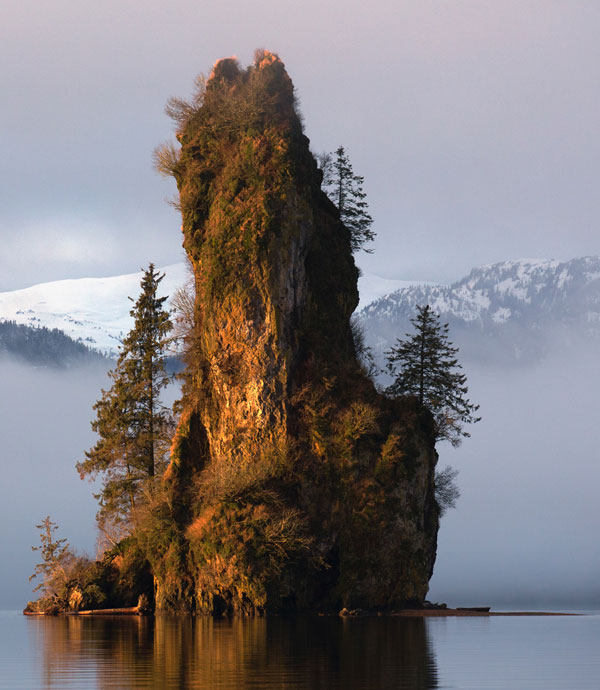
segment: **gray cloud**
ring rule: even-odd
[[[516,256],[569,257],[600,252],[595,182],[598,177],[599,51],[600,8],[584,1],[536,0],[528,3],[415,0],[399,3],[377,0],[366,9],[361,2],[281,2],[206,4],[177,0],[171,3],[53,1],[43,4],[29,0],[4,8],[0,55],[4,68],[0,80],[5,105],[0,113],[2,137],[0,228],[4,253],[22,253],[42,227],[51,241],[78,225],[94,259],[29,258],[1,264],[0,289],[8,289],[45,279],[136,270],[151,258],[161,265],[180,259],[179,218],[162,200],[173,192],[173,185],[157,177],[151,168],[151,149],[170,135],[170,124],[161,111],[169,94],[187,95],[197,72],[208,70],[215,59],[235,52],[246,63],[255,47],[263,45],[280,52],[296,84],[315,151],[347,145],[357,172],[364,175],[379,238],[374,256],[360,259],[365,268],[392,277],[452,280],[474,265]]]
[[[597,183],[600,179],[597,128],[600,117],[600,6],[586,1],[409,0],[375,0],[367,6],[357,0],[207,4],[183,0],[166,3],[21,0],[4,7],[0,29],[2,162],[0,166],[0,290],[12,289],[49,279],[135,271],[152,259],[160,266],[180,259],[179,218],[162,200],[175,189],[151,170],[151,152],[172,130],[162,108],[169,95],[187,95],[198,72],[208,70],[216,58],[236,53],[246,63],[255,47],[264,46],[279,52],[295,82],[314,151],[346,145],[357,173],[364,175],[378,237],[374,256],[360,258],[365,269],[391,277],[447,281],[464,275],[472,265],[523,256],[566,258],[599,253]],[[495,379],[490,371],[472,375],[472,397],[482,403],[483,422],[459,451],[445,453],[441,460],[460,467],[463,495],[458,509],[445,517],[431,596],[482,595],[506,596],[505,582],[525,593],[591,586],[599,564],[594,527],[598,520],[594,419],[597,361],[592,356],[576,366],[568,362]],[[79,482],[72,465],[93,441],[88,424],[101,381],[60,380],[47,373],[2,367],[3,525],[3,554],[13,565],[2,606],[21,604],[33,556],[28,550],[36,535],[32,523],[50,512],[76,544],[92,548],[94,503],[88,486]]]

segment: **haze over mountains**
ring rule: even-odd
[[[450,338],[460,349],[460,359],[484,363],[529,363],[582,340],[596,339],[600,334],[600,257],[585,257],[566,261],[518,259],[474,268],[468,276],[448,286],[424,284],[406,287],[375,300],[359,312],[358,319],[364,329],[368,343],[379,358],[396,340],[412,330],[410,319],[415,313],[416,306],[429,304],[450,327]]]
[[[359,280],[360,303],[356,315],[379,363],[383,364],[383,354],[400,337],[411,331],[410,318],[414,315],[416,305],[429,304],[450,326],[450,338],[460,349],[461,360],[485,363],[527,363],[570,345],[575,341],[595,339],[600,335],[600,257],[583,257],[568,261],[517,259],[475,268],[464,278],[448,286],[387,279],[365,272]],[[61,330],[71,338],[112,357],[116,356],[120,340],[132,326],[130,297],[138,296],[141,272],[121,276],[54,281],[11,292],[0,293],[0,321],[10,321],[27,326]],[[172,296],[188,279],[184,262],[163,267],[162,294]]]
[[[58,329],[73,339],[112,357],[116,356],[120,342],[134,324],[130,314],[132,303],[128,297],[136,298],[140,291],[142,271],[113,277],[74,279],[49,282],[14,291],[0,293],[0,322],[7,321],[34,328]],[[383,295],[414,284],[413,282],[381,278],[372,274],[363,274],[359,281],[361,300],[360,307],[365,306]],[[182,262],[163,267],[158,270],[166,275],[160,285],[160,295],[172,297],[178,288],[183,287],[188,278],[186,264]]]
[[[358,317],[366,328],[367,339],[382,353],[397,336],[409,331],[413,305],[428,300],[450,324],[450,338],[460,346],[472,400],[481,404],[482,422],[472,427],[472,436],[458,449],[440,443],[440,468],[449,463],[458,468],[462,495],[457,508],[444,516],[430,599],[461,605],[575,603],[600,601],[596,580],[600,559],[595,532],[600,515],[597,493],[599,431],[596,422],[596,399],[600,383],[595,342],[599,328],[600,258],[590,257],[566,262],[517,260],[474,269],[468,277],[449,286],[392,284],[367,274],[361,277],[361,307]],[[73,467],[95,440],[87,422],[93,417],[92,405],[109,382],[104,372],[94,367],[83,376],[76,372],[32,369],[11,359],[0,359],[4,391],[0,429],[2,455],[19,459],[18,486],[6,487],[2,499],[5,518],[23,526],[3,539],[2,546],[14,567],[2,580],[3,606],[16,608],[28,595],[27,578],[36,559],[28,547],[38,539],[33,526],[49,512],[73,545],[93,552],[95,504],[90,486],[80,481]],[[0,318],[35,325],[62,326],[83,339],[90,337],[112,350],[129,327],[130,297],[139,293],[139,273],[111,278],[51,283],[0,295]],[[187,279],[183,264],[177,264],[174,272],[166,267],[165,292],[172,291]],[[577,341],[577,347],[563,349],[569,338]],[[30,433],[32,423],[44,433]],[[31,485],[33,473],[40,479]]]

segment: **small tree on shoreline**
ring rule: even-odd
[[[36,527],[40,532],[40,545],[31,547],[32,551],[40,552],[41,560],[35,567],[33,573],[29,578],[30,582],[40,576],[41,580],[34,588],[34,592],[41,590],[46,597],[57,597],[61,595],[66,585],[68,578],[68,563],[73,559],[73,555],[66,539],[56,539],[54,534],[58,529],[58,525],[52,521],[49,515]]]

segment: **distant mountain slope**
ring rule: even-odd
[[[43,327],[33,327],[8,321],[0,322],[0,357],[7,355],[32,365],[55,368],[62,368],[91,363],[106,366],[109,360],[97,351],[91,349],[82,343],[73,340],[63,332],[57,329],[50,329]]]
[[[450,324],[451,338],[461,349],[462,357],[483,361],[528,361],[542,356],[559,343],[564,346],[577,340],[600,337],[600,257],[585,257],[564,262],[549,260],[512,260],[473,269],[467,277],[451,285],[417,285],[401,289],[375,301],[359,312],[358,319],[365,331],[367,341],[379,357],[399,338],[412,329],[409,319],[414,315],[416,305],[428,304]]]
[[[402,289],[416,285],[425,285],[426,283],[393,279],[383,278],[368,272],[362,271],[358,281],[359,301],[358,310],[362,309],[376,300]]]
[[[565,346],[576,339],[600,337],[600,257],[586,257],[566,261],[518,259],[474,268],[467,277],[449,286],[387,279],[365,272],[359,279],[360,302],[357,317],[364,328],[367,341],[381,362],[385,350],[412,328],[409,321],[417,305],[428,303],[450,324],[451,338],[461,349],[461,360],[526,362],[544,354],[559,341]],[[107,278],[91,278],[51,282],[16,291],[0,293],[0,321],[60,330],[73,339],[110,356],[115,356],[121,339],[132,327],[130,296],[136,298],[142,272]],[[166,274],[161,286],[163,295],[173,295],[187,280],[185,264],[179,263],[159,269]]]
[[[81,342],[110,356],[115,356],[121,339],[131,328],[132,320],[129,314],[132,304],[128,297],[138,298],[142,272],[113,277],[64,280],[46,283],[15,291],[0,293],[0,321],[13,321],[19,324],[58,329],[74,340]],[[161,295],[171,295],[186,282],[186,270],[184,262],[158,269],[166,275],[161,284]]]
[[[76,341],[81,342],[110,356],[116,355],[120,341],[133,325],[129,312],[132,305],[128,297],[136,298],[140,291],[141,272],[113,277],[64,280],[39,284],[28,288],[0,294],[0,321],[12,321],[16,323],[36,327],[57,328]],[[412,284],[411,282],[383,278],[364,272],[359,279],[360,309],[377,298]],[[183,262],[158,269],[166,275],[161,284],[161,295],[172,296],[187,280],[186,266]]]

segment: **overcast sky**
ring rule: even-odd
[[[152,261],[163,266],[182,259],[179,217],[164,200],[175,193],[174,185],[152,171],[153,148],[171,137],[172,125],[162,111],[169,95],[188,96],[197,73],[208,72],[216,59],[234,54],[246,65],[258,46],[278,52],[294,80],[314,152],[345,146],[358,174],[362,174],[378,236],[373,255],[358,258],[364,269],[391,278],[449,282],[466,274],[472,266],[516,257],[567,258],[600,253],[600,136],[600,2],[589,0],[279,0],[204,2],[199,0],[3,0],[0,15],[0,137],[0,291],[49,280],[132,272]],[[463,499],[443,524],[432,597],[452,596],[462,584],[472,592],[506,561],[510,580],[527,593],[545,576],[548,591],[556,587],[548,572],[565,582],[581,582],[580,574],[598,572],[598,551],[587,547],[595,538],[593,468],[597,468],[594,428],[597,372],[591,355],[589,367],[566,372],[533,416],[543,381],[555,382],[555,374],[546,369],[493,382],[488,374],[473,377],[473,397],[481,402],[484,419],[459,455],[445,450],[442,459],[460,467]],[[36,537],[32,525],[49,511],[78,546],[93,530],[91,487],[78,481],[73,465],[92,442],[87,422],[98,391],[74,378],[58,399],[51,373],[44,381],[3,364],[2,381],[23,392],[22,405],[11,405],[0,425],[4,456],[24,438],[19,420],[41,417],[68,445],[58,446],[43,433],[32,439],[19,466],[28,497],[18,523],[29,533],[2,531],[4,552],[13,554]],[[25,599],[30,562],[18,561],[19,592],[2,587],[16,602]],[[31,467],[46,466],[54,473],[30,487]],[[564,423],[544,431],[562,403]],[[515,520],[500,534],[508,505]],[[63,419],[72,421],[73,433],[61,432]],[[516,492],[510,482],[522,471]],[[489,524],[500,525],[489,540]],[[3,502],[13,511],[13,494]],[[61,487],[74,498],[65,503]]]
[[[387,277],[447,281],[462,277],[472,266],[515,257],[567,258],[600,252],[599,223],[600,3],[584,0],[359,0],[276,0],[209,2],[194,0],[46,0],[4,0],[0,17],[0,125],[2,152],[0,175],[0,291],[65,277],[96,276],[135,271],[152,260],[162,266],[182,258],[179,217],[165,202],[175,187],[152,171],[152,148],[171,137],[171,123],[162,111],[169,95],[188,96],[197,73],[209,71],[216,58],[235,54],[247,65],[256,46],[278,51],[295,83],[314,151],[330,150],[345,144],[357,173],[363,175],[378,238],[374,255],[360,258],[363,268]]]

